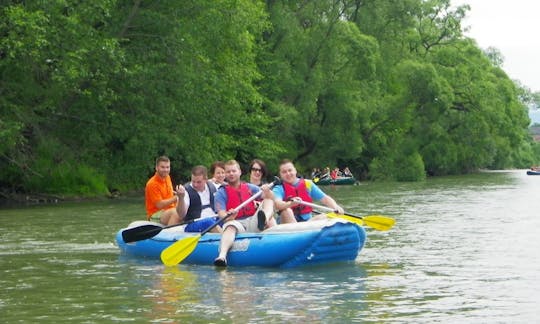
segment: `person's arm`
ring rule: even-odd
[[[325,195],[320,201],[326,206],[331,208],[340,214],[344,214],[344,211],[342,207],[337,204],[335,200],[331,197],[327,195]]]
[[[262,197],[265,199],[270,199],[274,200],[274,194],[272,190],[271,189],[271,184],[263,184],[260,188],[261,191],[262,189]]]
[[[282,211],[288,208],[292,208],[298,205],[298,201],[301,201],[301,198],[297,197],[287,197],[287,199],[284,199],[284,195],[285,195],[283,187],[280,185],[278,185],[274,187],[272,191],[274,196],[274,200],[275,208],[278,211]]]
[[[176,210],[180,218],[180,221],[183,221],[187,212],[187,210],[189,206],[189,195],[186,195],[186,193],[185,188],[181,185],[177,185],[176,188],[175,192],[176,196],[178,199],[176,206]]]
[[[311,182],[309,185],[309,193],[312,199],[314,200],[318,200],[326,206],[336,211],[340,214],[344,214],[344,211],[342,207],[338,205],[336,201],[331,197],[323,192],[315,183]]]
[[[302,199],[301,198],[295,197],[291,197],[285,201],[280,197],[275,196],[274,202],[276,210],[278,211],[282,211],[288,208],[292,208],[298,205],[298,201]]]
[[[215,206],[214,210],[216,210],[217,214],[221,219],[225,218],[228,214],[228,211],[226,210],[227,196],[226,192],[224,187],[221,187],[216,193],[214,200],[214,206]],[[230,217],[229,216],[228,220],[234,219],[236,216],[234,215]]]
[[[170,198],[167,198],[159,201],[155,204],[157,208],[162,209],[163,209],[172,204],[174,204],[178,202],[178,197],[174,195]]]
[[[161,210],[172,204],[177,202],[177,198],[178,199],[176,195],[172,195],[171,197],[167,198],[165,198],[162,196],[160,188],[156,186],[153,186],[150,188],[151,200],[155,207]]]
[[[279,198],[274,199],[276,210],[281,211],[287,209],[285,208],[290,208],[292,205],[292,201],[290,201],[286,202]]]
[[[292,197],[286,201],[279,200],[279,203],[276,199],[275,201],[275,205],[277,210],[280,211],[284,210],[288,208],[293,208],[297,206],[302,200],[301,198],[297,197]]]

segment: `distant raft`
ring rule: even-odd
[[[338,219],[329,219],[290,224],[278,225],[259,233],[242,233],[237,235],[235,242],[227,257],[228,266],[237,267],[244,267],[248,266],[288,268],[355,260],[363,247],[366,239],[366,232],[362,227],[350,222]],[[130,243],[125,243],[122,237],[122,228],[116,235],[116,240],[119,247],[125,255],[159,260],[162,251],[178,240],[198,234],[182,232],[178,227],[164,229],[152,238]],[[218,253],[221,234],[213,233],[208,233],[201,237],[195,249],[181,264],[212,265]],[[147,222],[136,221],[129,226],[139,226]]]
[[[353,185],[357,183],[357,180],[353,177],[338,177],[335,179],[333,179],[329,177],[327,177],[320,179],[315,177],[312,181],[318,185]]]

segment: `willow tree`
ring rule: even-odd
[[[355,25],[342,19],[346,8],[343,1],[320,1],[296,3],[285,1],[272,1],[267,3],[272,29],[265,34],[265,46],[259,62],[264,77],[261,81],[261,92],[266,96],[265,107],[268,113],[278,119],[280,136],[276,139],[287,145],[289,157],[300,161],[306,166],[334,163],[340,158],[351,158],[357,156],[364,146],[358,127],[370,103],[369,81],[374,75],[375,63],[378,59],[377,43],[371,38],[361,33]]]
[[[434,174],[470,172],[482,168],[502,168],[522,165],[529,157],[530,150],[522,146],[528,142],[526,129],[529,122],[524,103],[520,100],[519,89],[500,67],[502,59],[480,50],[471,40],[455,42],[454,46],[446,46],[433,51],[429,57],[430,62],[435,66],[440,76],[445,79],[451,90],[451,96],[447,97],[446,108],[441,112],[439,123],[445,133],[443,142],[432,140],[423,144],[423,154],[426,158],[428,170]],[[437,154],[436,146],[441,146],[445,145],[444,154]],[[449,157],[454,161],[450,164]]]
[[[418,168],[423,168],[430,174],[464,173],[487,167],[506,166],[520,162],[519,153],[510,151],[525,142],[524,131],[526,122],[523,106],[518,99],[518,93],[512,82],[489,56],[462,35],[461,21],[465,16],[468,6],[452,8],[448,0],[419,1],[411,0],[395,4],[391,1],[367,1],[357,2],[358,8],[350,11],[349,17],[357,23],[361,31],[368,33],[379,42],[383,64],[376,70],[382,89],[378,107],[369,126],[364,133],[367,148],[363,153],[365,161],[373,160],[371,167],[394,178],[407,163],[416,163]]]

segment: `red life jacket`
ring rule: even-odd
[[[227,195],[227,200],[226,207],[227,211],[235,208],[239,206],[243,202],[250,198],[252,194],[247,183],[241,181],[239,189],[233,187],[229,185],[226,185],[225,188]],[[249,217],[255,214],[256,210],[255,201],[243,207],[238,213],[236,219],[240,219]]]
[[[300,197],[304,201],[309,202],[313,201],[308,192],[306,185],[306,181],[303,179],[299,179],[297,187],[295,187],[289,183],[283,182],[282,185],[284,190],[285,198],[284,200],[287,200],[293,197]],[[309,206],[299,204],[299,205],[291,208],[296,216],[303,214],[311,213],[313,209]]]

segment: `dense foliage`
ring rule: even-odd
[[[154,158],[165,153],[172,158],[175,181],[185,180],[192,165],[234,158],[245,164],[255,157],[264,159],[274,171],[280,158],[292,158],[304,172],[312,167],[348,165],[359,177],[375,179],[419,180],[427,176],[463,173],[485,168],[525,167],[538,161],[538,148],[528,133],[527,106],[539,97],[511,80],[500,67],[503,60],[497,50],[480,50],[474,41],[463,36],[461,22],[469,7],[452,8],[448,0],[351,0],[278,1],[226,0],[172,1],[116,0],[75,1],[69,0],[31,1],[3,1],[0,8],[0,184],[4,192],[37,192],[83,194],[101,194],[112,188],[125,189],[141,188],[153,169]]]

